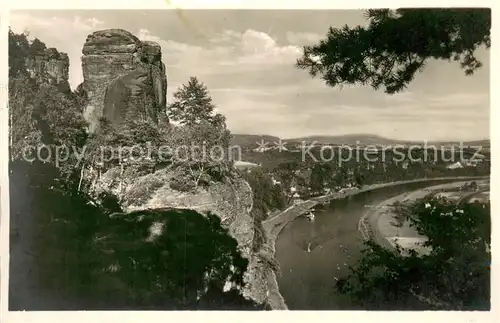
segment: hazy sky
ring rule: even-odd
[[[302,45],[314,44],[326,34],[329,26],[365,24],[362,11],[330,10],[319,11],[249,10],[229,11],[225,10],[169,11],[92,11],[35,11],[11,12],[10,27],[17,33],[29,29],[30,37],[37,37],[48,45],[69,54],[70,60],[70,83],[73,88],[83,81],[81,69],[81,49],[88,34],[100,29],[121,28],[128,30],[143,40],[155,40],[161,45],[168,78],[168,101],[179,85],[186,82],[190,76],[196,76],[206,84],[220,112],[226,115],[229,128],[235,133],[268,134],[287,138],[310,135],[332,135],[356,133],[369,133],[397,139],[416,140],[459,140],[489,138],[489,51],[482,50],[477,54],[485,66],[473,76],[465,77],[458,64],[433,60],[404,93],[390,96],[367,87],[346,87],[342,89],[331,89],[319,79],[312,79],[306,71],[297,70],[294,66]]]

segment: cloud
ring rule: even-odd
[[[286,38],[290,44],[295,45],[303,46],[306,45],[313,45],[317,43],[325,37],[319,34],[307,32],[294,32],[288,31],[286,34]]]
[[[169,83],[167,100],[170,102],[177,86],[185,82],[192,76],[198,77],[202,82],[206,83],[211,93],[221,98],[220,102],[215,101],[227,114],[235,103],[240,104],[245,100],[258,100],[263,97],[273,101],[273,93],[276,97],[279,91],[285,95],[290,91],[295,91],[296,84],[292,84],[294,89],[286,90],[293,77],[283,78],[281,86],[277,86],[277,82],[269,83],[267,75],[272,74],[276,82],[280,76],[296,72],[293,65],[300,52],[299,48],[295,46],[281,46],[277,44],[276,40],[266,33],[251,29],[241,32],[230,30],[224,30],[209,37],[206,46],[188,44],[162,38],[146,28],[141,28],[136,34],[140,40],[156,41],[162,47],[162,57],[167,69]],[[222,92],[231,92],[231,100],[225,100]],[[236,99],[236,94],[240,99]]]
[[[181,79],[186,80],[190,76],[198,76],[205,79],[216,75],[255,74],[265,70],[268,74],[280,66],[288,66],[292,69],[295,61],[300,55],[300,48],[293,45],[280,46],[273,37],[266,33],[255,29],[248,29],[242,32],[227,29],[208,37],[208,44],[204,46],[185,43],[163,38],[153,33],[147,28],[142,28],[138,30],[129,30],[137,35],[139,39],[158,42],[162,48],[163,60],[169,70],[169,79],[176,76],[170,74],[178,72]],[[70,84],[74,88],[83,81],[80,59],[82,54],[81,49],[88,35],[96,30],[114,27],[96,18],[82,18],[78,16],[45,16],[24,12],[12,12],[11,17],[11,28],[16,32],[30,31],[32,36],[38,37],[50,47],[55,47],[59,50],[68,54],[70,58]]]
[[[300,56],[301,51],[299,47],[290,45],[286,46],[279,46],[274,39],[267,34],[266,33],[249,29],[242,34],[240,44],[244,54],[239,60],[239,63],[260,64],[266,65],[275,64],[287,64],[294,63],[296,58]]]
[[[196,46],[169,40],[165,40],[151,33],[148,29],[142,28],[135,35],[141,40],[153,41],[158,43],[162,49],[162,59],[168,69],[172,67],[180,66],[185,67],[189,70],[196,70],[196,67],[200,65],[205,61],[214,55],[200,46]]]
[[[243,88],[236,87],[232,88],[210,88],[210,93],[226,93],[231,92],[229,93],[246,94],[260,96],[264,96],[269,97],[276,94],[272,89],[259,89]]]
[[[242,33],[230,30],[226,30],[208,39],[211,46],[203,47],[191,45],[163,39],[161,37],[154,35],[148,30],[144,28],[139,31],[138,37],[143,40],[150,40],[158,42],[161,46],[165,59],[173,61],[175,65],[180,64],[187,66],[194,64],[203,70],[208,66],[214,68],[214,72],[218,73],[223,72],[224,67],[230,67],[233,74],[239,70],[269,68],[270,65],[293,64],[300,55],[300,48],[296,46],[279,46],[276,42],[276,40],[266,33],[257,30],[249,29]],[[218,70],[214,66],[222,67]]]
[[[151,32],[147,29],[140,29],[136,35],[139,39],[145,41],[144,40],[157,42],[161,46],[163,51],[170,53],[179,53],[184,54],[188,53],[193,54],[197,54],[202,51],[204,51],[202,47],[190,45],[170,40],[164,40],[157,36],[151,34]]]
[[[209,42],[213,44],[229,44],[229,45],[233,42],[238,41],[241,37],[241,33],[231,30],[223,30],[223,31],[209,38]]]
[[[46,44],[68,54],[70,58],[70,83],[74,89],[83,79],[80,60],[82,47],[88,34],[98,29],[125,28],[142,39],[158,42],[162,49],[162,57],[167,69],[169,103],[173,92],[191,76],[196,76],[207,85],[214,102],[222,113],[226,115],[230,129],[236,133],[266,133],[288,137],[294,137],[313,134],[334,134],[366,132],[402,139],[414,139],[420,136],[435,137],[481,137],[488,132],[489,105],[487,65],[474,76],[465,77],[459,67],[441,62],[430,62],[424,73],[419,74],[406,91],[390,96],[369,87],[346,86],[342,89],[327,87],[320,78],[310,78],[307,72],[295,69],[294,65],[301,52],[301,46],[317,43],[323,37],[324,27],[319,28],[316,33],[295,29],[295,20],[276,32],[279,38],[270,32],[265,32],[275,21],[266,21],[255,12],[251,23],[244,30],[235,30],[241,26],[240,21],[225,22],[224,29],[214,30],[221,26],[214,24],[203,29],[203,37],[181,37],[178,29],[166,27],[157,21],[144,20],[133,24],[128,17],[119,12],[110,13],[105,23],[95,18],[84,19],[72,13],[22,12],[11,12],[11,26],[16,33],[27,29]],[[316,18],[305,18],[310,29]]]
[[[13,12],[10,16],[10,26],[14,32],[20,33],[26,30],[36,32],[34,33],[51,32],[53,38],[64,40],[68,40],[69,35],[85,33],[86,34],[94,30],[100,28],[98,27],[105,23],[96,18],[87,18],[85,19],[79,16],[75,16],[72,18],[65,18],[53,16],[54,17],[38,17],[31,14]]]
[[[277,44],[276,40],[267,33],[252,29],[248,29],[242,33],[231,30],[226,30],[213,36],[210,40],[211,43],[237,52],[242,56],[235,60],[235,64],[243,63],[266,64],[280,64],[293,62],[299,57],[300,51],[299,47],[291,45],[281,46]]]
[[[441,107],[445,106],[446,107],[465,107],[484,106],[488,106],[490,100],[489,93],[455,93],[451,94],[446,94],[444,95],[431,97],[428,101],[429,106]]]

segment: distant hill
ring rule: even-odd
[[[489,139],[486,139],[482,140],[478,140],[465,142],[462,144],[466,145],[475,146],[480,146],[486,148],[490,148],[491,146],[491,142]]]
[[[377,135],[365,134],[349,134],[345,135],[330,136],[326,135],[310,136],[294,138],[283,138],[283,141],[289,144],[305,142],[309,144],[314,142],[325,145],[329,144],[336,145],[347,145],[354,146],[358,144],[362,146],[369,145],[381,145],[385,146],[394,145],[422,145],[425,143],[421,141],[413,141],[399,140],[382,137]],[[256,146],[256,143],[262,140],[269,143],[278,141],[281,138],[274,136],[264,135],[233,134],[232,145],[239,145],[243,147]],[[465,146],[480,146],[488,148],[490,147],[490,139],[485,139],[483,140],[474,140],[461,143]],[[430,141],[426,143],[429,145],[443,146],[456,145],[460,144],[460,141]]]
[[[260,135],[240,134],[232,134],[231,145],[235,146],[246,147],[256,148],[258,146],[257,143],[263,141],[271,144],[280,140],[280,138],[275,136],[265,135]]]
[[[364,145],[380,145],[403,144],[410,144],[410,142],[395,140],[390,139],[375,135],[365,134],[349,134],[347,135],[330,136],[324,135],[303,137],[287,139],[287,141],[292,142],[303,142],[310,143],[315,142],[321,144],[349,145],[353,146],[357,144]]]
[[[354,145],[358,144],[363,145],[398,145],[396,144],[405,145],[413,145],[411,144],[421,145],[425,143],[422,141],[418,141],[400,140],[387,138],[376,135],[366,134],[347,134],[349,135],[327,136],[312,136],[287,139],[285,140],[289,142],[300,142],[304,141],[311,143],[315,141],[319,144],[337,144]],[[489,138],[484,140],[476,140],[461,143],[465,146],[475,146],[490,147],[490,142]],[[460,144],[460,141],[428,141],[427,144],[439,146],[456,145]]]

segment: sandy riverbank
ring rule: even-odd
[[[365,240],[372,238],[379,244],[385,247],[393,248],[397,238],[399,244],[404,244],[403,247],[415,247],[423,252],[427,251],[418,247],[418,243],[424,241],[426,238],[419,235],[415,229],[406,222],[399,227],[392,224],[393,220],[393,213],[390,206],[397,202],[411,201],[415,201],[440,190],[454,188],[458,188],[469,182],[473,179],[465,181],[458,177],[457,180],[450,183],[441,184],[432,186],[401,194],[392,198],[386,200],[373,207],[363,215],[359,222],[358,228]],[[489,179],[481,179],[477,184],[484,184],[488,183]]]
[[[299,216],[303,215],[314,207],[319,204],[326,203],[330,201],[386,187],[422,182],[429,182],[442,180],[459,181],[463,180],[468,181],[482,179],[488,179],[488,176],[473,176],[469,177],[449,177],[429,178],[410,180],[368,185],[360,189],[351,190],[344,193],[335,193],[313,198],[309,200],[298,203],[289,207],[282,212],[262,223],[267,235],[267,241],[265,249],[268,254],[274,258],[275,254],[275,244],[279,234],[284,227]],[[267,277],[268,288],[269,292],[268,301],[272,310],[287,310],[288,308],[282,296],[279,291],[279,287],[277,281],[275,272],[271,270]]]

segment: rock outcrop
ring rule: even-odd
[[[254,220],[250,213],[253,205],[253,195],[252,190],[248,183],[242,179],[238,175],[226,177],[223,182],[213,182],[207,187],[200,187],[194,192],[181,192],[171,188],[169,182],[178,175],[172,168],[165,168],[154,173],[137,177],[120,177],[120,168],[116,167],[109,170],[103,174],[94,189],[97,194],[105,192],[111,193],[119,199],[121,206],[125,212],[131,212],[170,208],[195,210],[203,214],[209,212],[218,215],[221,219],[222,226],[228,229],[229,233],[238,243],[238,248],[242,256],[250,262],[245,277],[245,285],[242,291],[243,296],[261,304],[266,301],[266,293],[267,283],[264,269],[260,262],[259,257],[253,254],[251,248],[254,235]]]
[[[172,208],[179,209],[190,209],[202,213],[210,212],[220,217],[222,225],[237,242],[241,255],[249,261],[242,293],[245,297],[262,304],[266,301],[267,275],[259,257],[252,252],[252,243],[254,236],[254,220],[250,213],[253,201],[253,194],[250,186],[237,174],[235,169],[230,169],[221,181],[212,181],[207,187],[199,187],[194,191],[186,192],[173,189],[170,184],[181,176],[175,167],[170,166],[145,175],[124,171],[127,166],[110,168],[102,174],[89,170],[87,182],[93,183],[91,191],[95,193],[111,193],[118,198],[122,210],[127,214],[131,212]],[[91,131],[96,130],[100,117],[105,117],[119,131],[141,118],[156,123],[160,111],[166,111],[166,78],[165,67],[161,61],[161,47],[153,42],[142,42],[127,31],[116,29],[95,32],[89,35],[83,48],[82,66],[84,78],[83,89],[87,100],[86,117],[91,126]]]
[[[167,83],[165,71],[165,66],[161,61],[161,49],[159,45],[153,42],[143,42],[127,31],[119,29],[109,29],[95,32],[88,36],[82,51],[83,87],[89,100],[88,104],[85,110],[85,118],[89,122],[91,133],[95,130],[101,117],[106,117],[117,130],[127,125],[128,120],[144,119],[156,123],[158,119],[158,112],[166,110],[166,91]]]
[[[30,76],[36,79],[39,84],[54,84],[69,88],[69,58],[67,54],[58,51],[54,48],[49,48],[41,52],[27,58],[25,63]]]
[[[102,175],[96,188],[97,192],[112,192],[121,202],[121,206],[125,212],[167,208],[176,208],[180,209],[187,208],[203,212],[211,212],[220,216],[222,224],[227,226],[230,234],[239,241],[241,251],[248,255],[253,237],[253,232],[252,228],[253,220],[249,214],[252,207],[252,191],[248,183],[239,178],[228,178],[221,182],[214,182],[205,188],[200,187],[194,192],[182,192],[171,188],[170,183],[174,177],[178,176],[174,170],[169,168],[162,169],[150,174],[138,177],[132,176],[128,178],[124,176],[120,177],[120,167],[111,169]]]

